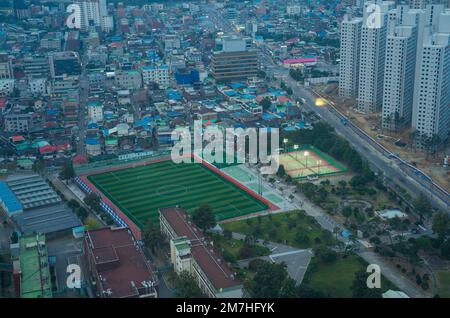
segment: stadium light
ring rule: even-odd
[[[304,155],[306,159],[306,165],[305,163],[306,167],[307,169],[307,163],[309,162],[307,162],[309,154],[309,153],[310,152],[306,151],[305,150]]]

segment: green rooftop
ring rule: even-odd
[[[45,235],[32,235],[30,236],[25,236],[20,238],[20,257],[19,255],[21,272],[21,298],[52,298],[50,273],[49,271],[48,256],[45,241]]]

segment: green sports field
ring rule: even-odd
[[[336,174],[346,172],[347,170],[344,166],[325,153],[310,145],[306,145],[298,150],[280,154],[279,159],[279,163],[284,167],[287,174],[293,178],[300,179],[310,176],[323,176]]]
[[[220,175],[199,163],[193,164],[186,163],[176,164],[169,160],[106,172],[88,176],[89,180],[120,209],[131,218],[136,225],[142,228],[146,221],[150,219],[155,222],[159,222],[158,208],[178,205],[191,212],[201,205],[206,204],[212,207],[218,221],[261,211],[269,208],[266,204],[246,192]]]

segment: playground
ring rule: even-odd
[[[122,169],[109,171],[91,175],[87,177],[90,182],[135,223],[141,230],[148,219],[159,224],[159,208],[178,205],[191,213],[201,205],[208,204],[212,209],[218,221],[275,208],[275,206],[238,182],[229,177],[213,166],[206,163],[185,163],[175,164],[170,159],[141,165],[135,165]]]
[[[306,145],[295,150],[280,154],[279,159],[279,164],[283,166],[288,175],[295,179],[299,179],[332,175],[343,173],[347,171],[346,167],[318,149],[310,145]]]

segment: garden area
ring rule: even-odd
[[[214,243],[216,247],[227,262],[233,263],[239,260],[269,255],[271,253],[270,249],[264,246],[257,244],[254,239],[250,236],[247,237],[246,240],[240,240],[231,238],[231,232],[225,231],[224,235],[214,234],[209,234]]]
[[[390,289],[397,290],[397,288],[389,281],[383,277],[381,279],[381,289],[371,294],[357,294],[360,292],[364,293],[364,289],[368,290],[367,287],[357,289],[355,285],[360,284],[364,285],[366,283],[358,280],[358,273],[364,273],[363,277],[367,278],[366,268],[368,264],[361,258],[355,254],[345,254],[338,254],[335,259],[325,259],[318,257],[314,257],[311,262],[305,275],[303,282],[303,288],[312,290],[323,297],[341,298],[379,296],[384,292]]]
[[[267,241],[271,241],[276,243],[280,243],[300,248],[308,248],[321,245],[325,245],[330,246],[335,244],[336,240],[332,233],[322,228],[313,217],[309,216],[302,210],[296,210],[287,212],[275,214],[269,214],[265,216],[259,216],[255,218],[220,224],[224,230],[226,230],[252,236]]]
[[[450,272],[448,271],[441,271],[437,273],[438,283],[438,287],[437,292],[440,298],[450,298]]]

